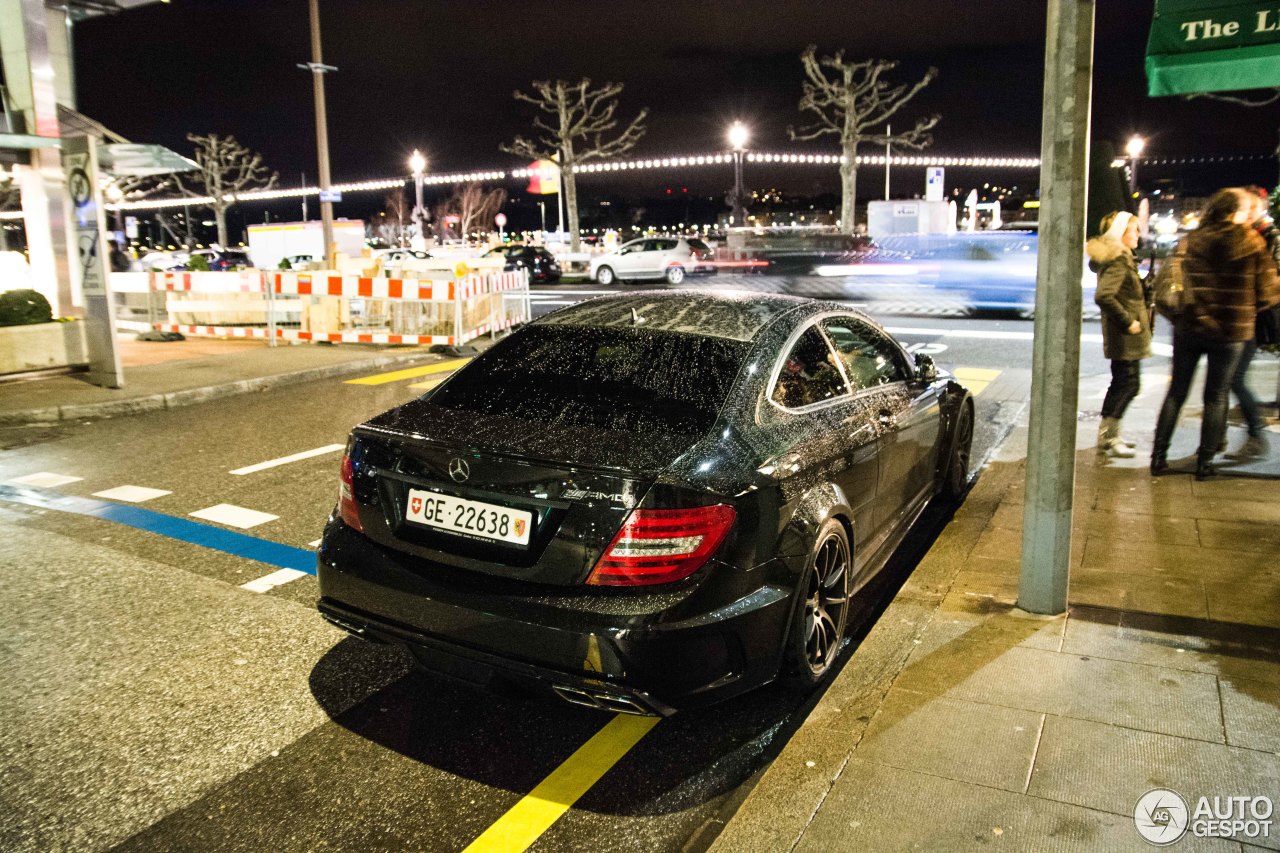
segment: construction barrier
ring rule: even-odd
[[[165,321],[155,321],[152,328],[192,335],[257,338],[276,340],[392,344],[434,344],[459,345],[527,321],[531,317],[527,275],[524,271],[476,274],[446,280],[386,279],[325,273],[264,272],[255,270],[236,273],[152,273],[150,291],[164,294]]]

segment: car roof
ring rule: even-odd
[[[635,317],[640,317],[644,329],[678,332],[743,341],[752,341],[762,329],[789,312],[800,310],[806,315],[824,309],[829,304],[801,297],[745,291],[719,290],[683,290],[678,292],[654,290],[599,297],[564,308],[538,319],[533,325],[604,327],[636,327]]]

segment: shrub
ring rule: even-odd
[[[188,271],[199,271],[206,272],[211,270],[206,256],[197,254],[191,256],[187,262],[186,267]]]
[[[27,289],[19,289],[0,293],[0,326],[28,325],[52,322],[52,310],[50,304],[44,296],[35,290]]]

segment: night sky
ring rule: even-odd
[[[485,0],[426,4],[385,0],[320,0],[326,62],[340,67],[327,86],[334,181],[405,174],[408,152],[422,147],[433,171],[516,167],[525,161],[500,152],[497,145],[528,129],[534,108],[512,100],[511,92],[538,78],[625,82],[620,115],[627,120],[641,107],[650,107],[649,129],[634,155],[662,156],[723,150],[726,126],[740,118],[753,129],[752,146],[764,150],[835,152],[836,140],[792,144],[785,128],[805,121],[797,110],[802,73],[798,55],[809,42],[854,58],[882,57],[902,60],[896,80],[911,81],[932,64],[940,74],[900,116],[941,113],[933,150],[945,154],[1038,155],[1046,4],[1040,0],[817,2],[807,0],[635,3],[574,0],[510,3]],[[293,185],[303,169],[314,178],[315,151],[310,74],[295,67],[310,57],[305,0],[176,0],[81,23],[74,30],[80,109],[133,141],[158,142],[189,154],[186,132],[227,132],[258,151]],[[1211,102],[1147,98],[1142,64],[1152,0],[1106,0],[1098,5],[1094,93],[1094,134],[1119,146],[1133,131],[1148,135],[1150,156],[1266,155],[1275,148],[1280,106],[1252,110]],[[832,167],[754,177],[798,192],[837,191],[837,175]],[[1223,178],[1274,183],[1275,162],[1263,160]],[[682,179],[722,193],[726,178],[711,171]],[[870,194],[884,173],[867,169],[859,189]],[[913,193],[922,176],[911,175],[901,191]],[[650,176],[632,179],[656,184],[681,178]]]

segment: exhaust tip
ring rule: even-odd
[[[597,710],[646,716],[657,716],[655,711],[645,706],[632,697],[564,685],[552,685],[552,689],[563,699],[572,704],[593,708]]]

